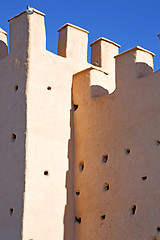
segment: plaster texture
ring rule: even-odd
[[[158,191],[159,175],[160,134],[159,123],[160,118],[159,105],[160,99],[159,71],[153,74],[153,53],[139,47],[134,48],[118,55],[119,45],[105,38],[100,38],[91,44],[91,65],[87,61],[88,31],[74,25],[67,23],[59,29],[58,56],[46,50],[46,40],[44,14],[34,9],[30,15],[26,10],[9,20],[10,30],[9,39],[10,43],[9,55],[7,45],[7,33],[0,28],[0,73],[1,77],[0,86],[0,159],[1,163],[0,174],[0,211],[1,215],[0,224],[0,240],[81,240],[110,239],[116,240],[121,239],[158,239],[159,235],[157,228],[160,224],[159,203],[160,195]]]
[[[73,84],[73,103],[79,106],[74,113],[75,145],[75,192],[79,193],[76,197],[75,204],[76,218],[81,220],[80,224],[77,220],[76,229],[76,235],[75,239],[86,239],[95,240],[97,235],[99,239],[121,239],[125,240],[146,239],[159,239],[159,233],[160,211],[159,202],[160,198],[159,187],[160,178],[159,171],[160,166],[159,159],[160,151],[159,144],[160,126],[159,128],[160,116],[160,97],[159,93],[160,87],[160,71],[153,73],[153,58],[154,54],[140,47],[136,47],[116,56],[116,89],[113,93],[106,96],[96,97],[92,97],[92,78],[98,78],[97,69],[89,68],[74,75]]]

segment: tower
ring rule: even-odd
[[[160,164],[159,159],[160,152],[159,145],[160,141],[159,82],[160,75],[159,71],[153,73],[153,58],[154,54],[140,47],[136,47],[118,55],[119,45],[105,38],[100,38],[91,44],[91,64],[87,62],[88,31],[74,25],[67,23],[59,29],[58,54],[54,54],[46,50],[46,40],[44,20],[44,14],[35,9],[29,8],[9,20],[10,28],[10,47],[8,55],[6,32],[0,29],[0,73],[1,77],[0,86],[0,158],[1,164],[0,173],[1,199],[0,210],[1,214],[0,235],[0,240],[86,240],[105,239],[122,240],[147,239],[158,240],[160,229],[159,201],[160,197],[158,189]]]

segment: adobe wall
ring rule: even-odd
[[[93,68],[89,68],[74,75],[73,86],[73,101],[78,107],[74,113],[75,135],[75,189],[76,197],[75,204],[77,225],[76,223],[76,239],[85,239],[89,240],[102,239],[115,239],[131,240],[140,239],[159,239],[160,223],[160,209],[159,202],[160,196],[159,187],[160,177],[159,173],[160,169],[160,164],[159,160],[160,152],[159,144],[160,130],[160,71],[153,73],[153,54],[139,47],[137,47],[116,56],[116,89],[112,94],[97,96],[92,96],[92,80],[98,72]],[[99,84],[94,86],[98,92]]]
[[[1,131],[0,135],[1,157],[0,179],[1,185],[1,203],[0,210],[1,214],[0,237],[3,240],[15,239],[16,240],[21,239],[25,240],[32,239],[63,239],[63,234],[65,239],[74,239],[74,206],[72,185],[73,171],[72,167],[73,155],[73,144],[70,140],[71,96],[72,74],[88,66],[87,58],[81,60],[81,56],[71,57],[68,52],[65,58],[51,53],[46,50],[44,19],[44,14],[34,10],[33,14],[29,14],[25,11],[9,20],[10,24],[10,53],[7,57],[6,33],[1,29],[0,70],[1,75],[0,88],[0,94],[1,98],[0,105],[1,116],[0,121]],[[85,55],[87,56],[87,36],[88,32],[70,25],[65,25],[63,28],[71,35],[65,39],[65,43],[70,44],[70,52],[72,47],[76,50],[80,46],[72,46],[71,40],[76,41],[76,37],[81,38],[84,46]],[[63,47],[64,43],[59,42],[59,52]]]
[[[76,240],[106,239],[133,239],[138,238],[151,239],[158,234],[157,229],[159,223],[158,206],[159,194],[157,190],[159,177],[158,173],[159,167],[158,159],[159,149],[158,109],[159,99],[159,72],[153,73],[153,54],[139,47],[118,55],[119,45],[105,38],[100,38],[91,44],[91,64],[87,63],[88,31],[67,23],[59,31],[58,56],[46,50],[46,39],[44,19],[45,14],[30,8],[9,20],[10,28],[10,47],[8,55],[6,32],[0,29],[0,72],[1,76],[0,87],[0,156],[1,161],[0,176],[1,189],[0,194],[1,201],[0,208],[1,215],[0,226],[0,240]],[[135,214],[132,216],[132,208],[135,204]]]
[[[46,38],[44,22],[44,14],[34,9],[28,8],[28,9],[9,20],[10,28],[10,47],[8,55],[6,32],[0,29],[0,72],[1,76],[0,87],[0,94],[1,98],[0,105],[1,116],[0,120],[1,132],[0,131],[1,161],[0,175],[1,183],[1,198],[3,202],[0,207],[0,211],[2,212],[0,230],[0,239],[5,240],[53,239],[58,240],[62,239],[69,240],[75,239],[74,173],[74,131],[72,97],[72,79],[74,74],[92,65],[87,62],[88,35],[87,31],[71,24],[65,24],[59,31],[58,55],[52,53],[46,50]],[[111,92],[114,85],[108,82],[108,74],[103,82],[103,87],[109,86]],[[112,65],[114,65],[114,55],[111,53]],[[114,51],[118,52],[119,45],[114,47]],[[92,58],[96,55],[92,46]],[[105,39],[107,45],[109,41]],[[101,41],[97,40],[102,46]]]
[[[16,229],[14,234],[8,236],[6,240],[12,239],[16,232],[22,233],[22,240],[35,239],[58,239],[74,239],[74,204],[73,181],[73,171],[72,167],[73,157],[73,143],[71,137],[71,129],[70,131],[72,113],[71,108],[71,99],[72,77],[74,73],[88,67],[87,58],[87,50],[88,32],[73,25],[67,24],[59,30],[59,41],[58,52],[59,56],[51,53],[46,50],[46,41],[44,21],[44,14],[34,9],[33,13],[29,14],[25,11],[9,20],[10,24],[10,54],[8,58],[12,57],[24,61],[26,66],[26,75],[23,79],[17,76],[18,81],[26,82],[23,90],[20,86],[17,93],[23,91],[25,98],[26,105],[23,109],[26,121],[24,122],[25,144],[25,148],[23,154],[25,158],[22,163],[26,166],[23,170],[23,183],[25,183],[21,192],[21,196],[24,197],[21,218],[19,222],[23,228]],[[10,78],[11,72],[7,70],[6,78]],[[73,56],[72,52],[76,52],[79,50],[79,55]],[[79,45],[74,45],[78,38]],[[80,51],[81,45],[83,45],[83,50]],[[19,169],[15,169],[16,175]],[[17,198],[16,194],[11,198]]]

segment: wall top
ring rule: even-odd
[[[2,34],[7,35],[7,32],[5,31],[1,28],[0,29],[0,33],[4,33]]]
[[[118,47],[118,48],[122,47],[120,45],[106,38],[102,37],[98,38],[97,40],[90,44],[90,46],[91,46],[97,42],[100,41],[104,41],[112,44]]]
[[[90,67],[85,69],[78,72],[74,74],[74,76],[88,71],[88,72],[92,70],[96,70],[105,74],[106,75],[108,75],[108,73],[107,73],[99,68],[100,67],[92,66]]]
[[[119,54],[114,57],[114,58],[118,58],[118,57],[128,53],[132,51],[136,51],[139,50],[147,53],[153,56],[154,58],[155,54],[154,53],[143,48],[139,46],[137,46],[135,47],[130,49]]]
[[[59,32],[64,28],[68,27],[68,26],[79,30],[84,32],[88,34],[90,32],[82,28],[72,24],[68,23],[64,24],[58,31]]]
[[[28,9],[26,9],[26,10],[20,13],[13,17],[8,20],[8,22],[9,22],[13,19],[20,16],[21,15],[27,12]],[[40,15],[45,16],[45,14],[35,9],[32,9],[34,14],[35,13],[36,13]]]

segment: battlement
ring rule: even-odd
[[[113,240],[158,239],[160,224],[160,211],[159,203],[160,195],[158,190],[160,178],[159,148],[160,130],[159,126],[160,116],[160,71],[154,72],[153,61],[155,54],[138,46],[119,54],[120,45],[104,37],[100,37],[91,44],[91,63],[87,63],[88,31],[68,23],[59,28],[58,53],[54,54],[46,50],[46,34],[44,18],[45,14],[28,6],[27,9],[9,20],[9,55],[7,43],[7,33],[0,27],[0,113],[0,147],[0,178],[1,188],[0,195],[1,201],[0,240],[27,240],[31,239],[38,240],[91,240],[100,239]]]
[[[10,42],[10,55],[13,51],[15,55],[19,52],[25,51],[31,47],[32,51],[37,51],[41,52],[46,50],[46,39],[44,21],[45,14],[35,9],[28,7],[28,9],[17,15],[9,19],[10,27],[10,32],[9,36]],[[124,58],[130,58],[130,54],[134,52],[140,53],[140,51],[147,54],[140,54],[145,56],[138,60],[138,54],[137,57],[136,62],[141,61],[141,59],[144,63],[146,58],[146,65],[149,61],[149,66],[153,69],[153,62],[151,58],[155,55],[154,54],[140,47],[137,47],[126,51],[119,54],[120,45],[108,39],[101,37],[90,44],[91,48],[91,64],[96,66],[100,68],[109,74],[110,80],[113,83],[110,92],[112,92],[115,88],[115,58],[117,62],[120,62],[116,59],[124,55]],[[69,23],[67,23],[58,30],[59,34],[58,47],[58,55],[66,58],[72,60],[76,61],[87,62],[88,35],[88,31]],[[7,56],[6,50],[7,46],[6,33],[1,31],[1,43],[3,42],[0,47],[1,55],[1,59]],[[142,74],[140,69],[139,69],[137,74],[140,76],[150,73],[149,69],[145,74],[144,65],[143,68]],[[149,54],[151,55],[149,60]],[[140,68],[140,63],[138,68]]]
[[[153,73],[153,60],[154,54],[140,47],[136,47],[126,51],[119,54],[120,45],[108,39],[101,37],[90,44],[91,48],[91,64],[101,69],[108,74],[108,79],[103,85],[103,87],[108,87],[109,94],[115,90],[116,86],[116,82],[122,71],[126,71],[122,74],[128,74],[127,71],[130,75],[133,79],[135,74],[137,78]],[[20,58],[24,56],[27,59],[29,55],[36,51],[41,56],[46,50],[46,38],[44,20],[45,14],[35,9],[28,7],[28,9],[17,15],[9,20],[10,28],[10,32],[9,36],[10,42],[10,54],[15,55]],[[69,23],[67,23],[58,30],[59,34],[58,46],[58,50],[57,54],[67,60],[76,62],[77,66],[81,64],[87,68],[88,68],[87,61],[88,36],[89,32],[88,31]],[[1,31],[0,34],[1,40],[0,53],[0,59],[4,58],[8,55],[6,33]],[[130,68],[130,71],[126,70]],[[79,67],[77,67],[78,72]],[[108,85],[107,81],[110,83]]]

